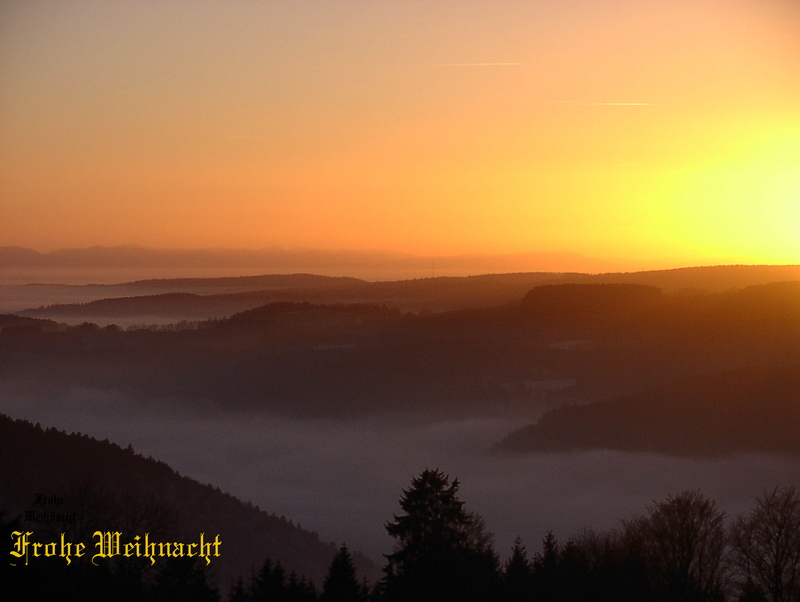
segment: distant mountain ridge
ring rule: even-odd
[[[238,267],[306,271],[335,268],[346,269],[379,269],[416,268],[433,275],[439,270],[471,270],[475,272],[546,271],[586,271],[594,273],[638,266],[636,262],[598,259],[567,252],[540,252],[505,254],[465,254],[449,256],[427,256],[383,250],[339,250],[270,248],[262,250],[240,249],[157,249],[138,246],[100,246],[60,249],[46,253],[19,246],[0,247],[0,268],[17,267],[118,267]]]
[[[43,300],[57,298],[60,290],[64,299],[89,298],[93,300],[77,303],[43,303],[38,306],[14,310],[21,315],[53,318],[111,318],[123,316],[161,316],[178,320],[224,317],[271,302],[364,303],[381,303],[407,311],[442,311],[515,304],[525,296],[547,294],[546,285],[570,284],[576,286],[607,284],[631,291],[638,287],[658,287],[668,294],[680,291],[687,295],[709,292],[720,292],[779,281],[800,280],[800,266],[712,266],[641,272],[593,274],[549,272],[531,272],[373,282],[347,277],[333,277],[300,273],[218,278],[192,278],[145,280],[113,285],[88,285],[74,286],[46,285],[25,287],[26,298],[34,298],[37,290],[41,290]]]

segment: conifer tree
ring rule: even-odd
[[[167,559],[156,577],[155,596],[156,600],[167,602],[219,602],[219,592],[207,583],[204,565],[198,562],[196,558],[186,557],[174,557]]]
[[[552,532],[548,531],[542,542],[542,551],[536,554],[533,562],[534,582],[534,587],[537,599],[548,600],[556,600],[560,592],[560,581],[559,568],[560,550],[558,542],[556,538]]]
[[[229,595],[229,602],[248,602],[248,596],[245,588],[243,579],[240,576],[237,581],[232,585]]]
[[[325,579],[321,598],[321,602],[358,602],[362,601],[361,592],[361,587],[358,581],[352,558],[347,546],[343,544],[333,559]]]
[[[287,602],[316,602],[318,598],[317,592],[312,582],[304,577],[297,578],[296,572],[292,571],[289,577],[286,590],[287,598]]]
[[[458,497],[459,482],[440,471],[427,469],[413,480],[410,488],[403,491],[400,503],[403,514],[394,516],[394,520],[386,524],[387,532],[397,540],[395,551],[387,556],[388,563],[385,568],[384,587],[385,596],[389,601],[438,602],[496,599],[498,587],[498,575],[497,558],[492,548],[491,539],[479,516],[465,510],[463,502]]]
[[[504,564],[502,576],[504,599],[508,602],[523,602],[531,599],[531,595],[532,566],[527,556],[527,552],[526,548],[522,542],[521,538],[517,537],[512,548],[512,553],[508,560]]]
[[[286,577],[285,572],[280,562],[273,563],[271,559],[267,558],[261,568],[255,576],[251,588],[253,602],[285,602],[287,593],[286,590]]]

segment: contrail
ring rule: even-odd
[[[547,104],[563,104],[583,106],[652,106],[652,103],[646,102],[580,102],[568,100],[561,100],[557,101],[548,101]]]
[[[445,67],[470,67],[493,66],[519,66],[524,65],[524,63],[514,62],[482,62],[480,63],[453,63],[439,64],[436,66]]]

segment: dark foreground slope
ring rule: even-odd
[[[682,382],[646,390],[640,393],[606,401],[561,407],[545,413],[537,423],[515,431],[498,444],[498,449],[515,452],[540,452],[597,449],[707,456],[736,453],[763,452],[800,454],[800,365],[753,368],[703,375]]]
[[[73,514],[66,523],[24,522],[24,528],[35,533],[43,531],[68,531],[75,541],[83,541],[93,549],[93,530],[119,531],[129,540],[146,532],[162,541],[196,542],[201,532],[211,539],[218,533],[222,542],[219,558],[212,558],[208,574],[224,592],[232,578],[241,575],[248,580],[252,567],[259,568],[267,557],[281,562],[286,569],[308,577],[320,587],[328,566],[338,549],[334,544],[322,542],[317,534],[306,531],[285,518],[269,514],[250,504],[246,504],[210,485],[205,485],[177,473],[164,463],[138,455],[131,448],[125,449],[107,441],[99,441],[84,435],[48,429],[0,414],[0,511],[5,511],[4,520],[20,516],[24,519],[26,511]],[[357,566],[362,573],[373,579],[377,571],[371,561],[356,553]],[[64,499],[62,504],[35,505],[37,494]]]

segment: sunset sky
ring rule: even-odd
[[[426,0],[235,1],[207,0],[0,0],[0,245],[19,245],[47,251],[62,247],[131,244],[164,248],[253,248],[382,249],[424,254],[575,252],[597,257],[636,258],[661,266],[712,263],[800,263],[800,4],[795,0]]]

